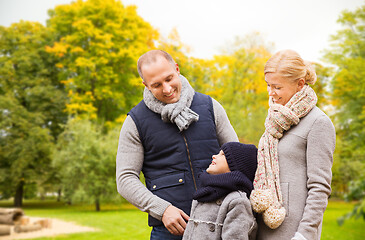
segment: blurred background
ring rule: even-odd
[[[147,215],[133,208],[117,194],[115,179],[115,159],[120,129],[128,111],[142,99],[143,86],[135,65],[139,56],[149,50],[158,48],[169,52],[179,64],[181,72],[197,91],[210,95],[223,105],[241,142],[257,144],[264,128],[268,99],[263,71],[264,64],[272,54],[281,49],[293,49],[315,66],[318,77],[317,83],[313,86],[319,98],[318,105],[330,116],[336,127],[337,141],[333,169],[332,194],[325,217],[322,239],[362,239],[365,234],[365,70],[365,1],[322,0],[318,1],[276,0],[245,1],[231,0],[194,1],[142,0],[87,0],[83,1],[55,0],[0,0],[0,206],[14,206],[28,208],[29,214],[44,215],[76,220],[86,225],[95,224],[75,213],[85,212],[94,218],[105,217],[111,223],[106,226],[95,225],[103,229],[103,237],[92,232],[83,236],[88,240],[95,234],[95,239],[119,239],[126,234],[118,227],[118,231],[107,229],[125,220],[124,213],[137,222],[124,222],[131,228],[138,226],[131,236],[121,239],[144,239],[148,236]],[[82,233],[76,239],[83,239]]]

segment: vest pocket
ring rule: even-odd
[[[150,189],[150,191],[154,191],[175,186],[182,185],[185,183],[184,173],[183,172],[181,173],[173,174],[164,176],[151,180]]]

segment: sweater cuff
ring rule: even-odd
[[[162,199],[159,200],[162,200],[157,203],[159,204],[156,204],[155,208],[148,213],[154,218],[160,221],[162,221],[162,217],[166,209],[172,204]]]
[[[296,231],[295,236],[290,240],[307,240],[301,233],[297,232]]]

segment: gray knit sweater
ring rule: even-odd
[[[144,158],[144,150],[140,140],[138,131],[134,122],[129,115],[124,122],[120,133],[118,149],[116,160],[116,179],[118,192],[129,202],[141,210],[148,213],[153,217],[161,221],[164,212],[170,203],[153,194],[143,185],[139,179],[139,175],[142,169]],[[234,141],[238,141],[238,137],[233,128],[224,109],[217,101],[213,99],[213,107],[217,134],[219,144],[222,145],[227,142]]]

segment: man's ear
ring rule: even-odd
[[[176,71],[180,74],[180,72],[179,67],[177,63],[175,63],[176,67]]]

